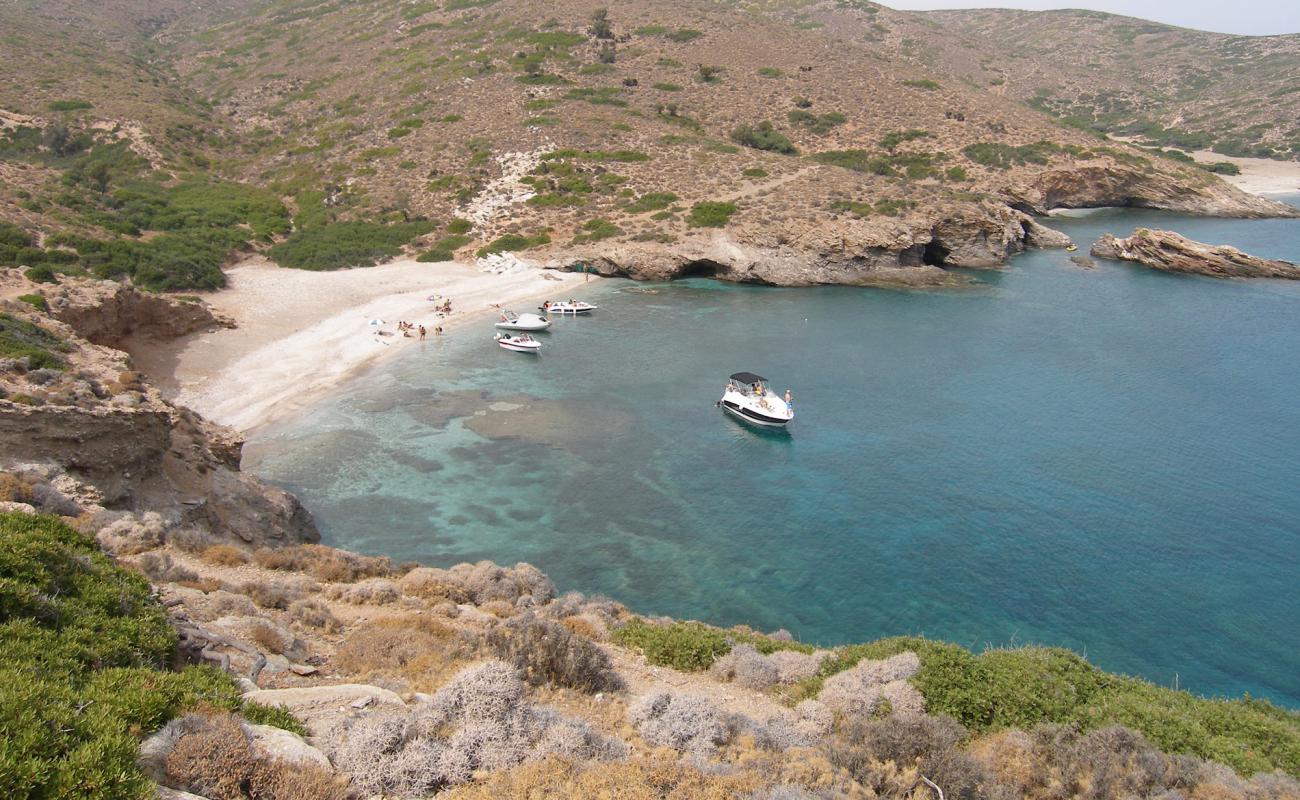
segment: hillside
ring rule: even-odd
[[[1069,124],[1186,151],[1210,150],[1226,155],[1300,160],[1300,34],[1252,37],[1203,32],[1094,11],[1071,10],[1036,12],[996,9],[928,12],[924,15],[960,37],[962,47],[980,53],[978,63],[968,58],[964,65],[946,48],[937,54],[938,62],[958,70],[970,81],[1060,117]]]
[[[1291,210],[1235,190],[1202,169],[1071,128],[968,79],[964,63],[927,64],[919,35],[945,35],[933,20],[861,3],[711,5],[680,0],[608,5],[582,0],[539,6],[517,0],[452,0],[395,5],[373,0],[347,3],[228,3],[200,13],[182,3],[143,13],[124,2],[95,16],[6,8],[10,47],[22,54],[8,65],[0,215],[24,230],[10,235],[26,261],[133,280],[151,289],[218,288],[222,264],[251,249],[267,249],[280,264],[318,269],[372,263],[408,248],[433,261],[511,249],[559,267],[591,262],[603,271],[648,278],[695,274],[778,284],[839,283],[946,285],[962,280],[944,266],[994,266],[1027,247],[1065,244],[1030,218],[1053,208],[1125,204],[1231,216],[1287,215]]]

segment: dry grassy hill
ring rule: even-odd
[[[470,0],[231,3],[200,11],[184,2],[143,9],[122,2],[89,12],[10,8],[12,61],[0,155],[13,178],[0,198],[0,216],[39,234],[71,231],[108,244],[55,236],[53,260],[105,275],[128,275],[155,289],[220,287],[219,265],[240,250],[281,242],[270,254],[283,265],[323,268],[373,262],[407,247],[435,260],[495,250],[524,250],[560,266],[584,262],[641,278],[697,274],[782,284],[821,282],[943,284],[955,280],[942,266],[990,266],[1027,247],[1061,242],[1025,216],[1060,206],[1132,205],[1236,216],[1288,213],[1285,208],[1239,193],[1204,170],[1069,127],[969,77],[981,68],[969,43],[949,48],[950,34],[933,19],[860,2],[739,3]]]
[[[1073,124],[1186,150],[1212,149],[1225,155],[1289,159],[1300,158],[1300,35],[1253,37],[1202,32],[1101,12],[1070,10],[1044,12],[986,9],[936,12],[925,14],[965,40],[964,45],[983,54],[976,68],[963,71],[970,80],[1064,118]],[[944,52],[940,63],[958,66]]]

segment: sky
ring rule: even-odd
[[[896,9],[934,9],[994,7],[1031,9],[1086,8],[1142,18],[1190,28],[1236,34],[1265,35],[1300,32],[1300,2],[1296,0],[1186,0],[1171,2],[1164,0],[1074,0],[1070,2],[1051,2],[1047,0],[881,0],[883,4]]]

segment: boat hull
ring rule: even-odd
[[[498,342],[499,346],[503,349],[515,352],[537,354],[540,350],[540,346],[527,346]]]
[[[542,324],[532,323],[524,323],[502,322],[495,323],[495,328],[503,330],[510,330],[531,332],[535,332],[545,330],[549,328],[551,323],[547,321]]]
[[[736,418],[751,424],[767,427],[781,428],[787,426],[792,418],[780,418],[766,415],[754,410],[729,401],[723,400],[721,405],[722,409]]]

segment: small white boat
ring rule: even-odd
[[[526,331],[540,331],[549,328],[552,323],[550,320],[538,315],[529,313],[519,314],[505,309],[501,315],[501,320],[494,324],[496,328],[505,330]]]
[[[742,420],[754,424],[770,427],[784,427],[794,418],[788,389],[784,399],[766,386],[766,379],[753,373],[740,372],[730,376],[722,397],[717,403],[718,407]]]
[[[495,339],[500,347],[507,350],[526,353],[540,353],[541,343],[528,334],[509,335],[505,334],[497,334]]]
[[[581,301],[571,300],[569,301],[557,301],[559,302],[546,301],[539,307],[542,312],[548,314],[552,313],[563,314],[587,314],[599,308],[595,305]]]

